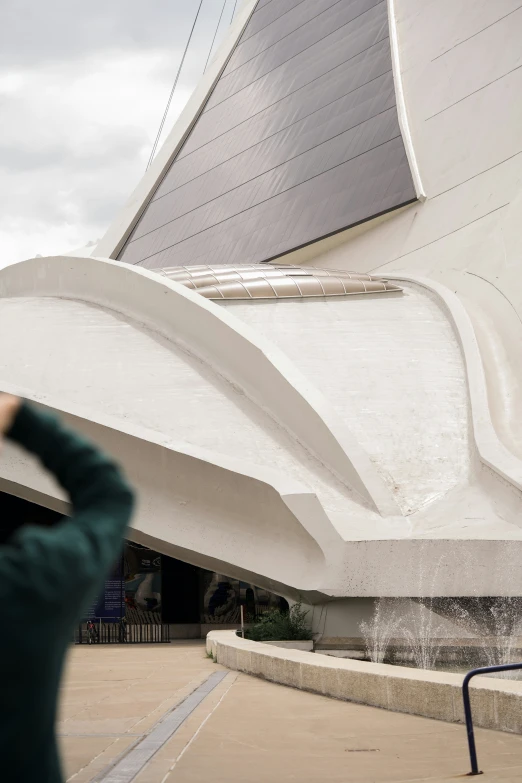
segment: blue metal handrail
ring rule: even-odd
[[[469,776],[473,776],[483,774],[478,768],[475,740],[469,692],[469,683],[472,678],[477,675],[505,671],[518,670],[522,670],[522,663],[500,665],[484,667],[472,670],[466,674],[463,683],[462,688],[464,707],[469,749],[471,768]]]

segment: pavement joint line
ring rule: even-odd
[[[77,733],[71,732],[69,733],[57,732],[57,737],[81,737],[85,738],[96,737],[119,738],[134,737],[141,737],[145,736],[145,732],[143,733]]]
[[[100,776],[95,778],[96,783],[131,783],[153,756],[161,749],[192,713],[229,673],[225,670],[212,673],[208,678],[157,724],[155,728],[132,748],[109,770]]]
[[[114,734],[115,738],[125,739],[127,737],[131,737],[134,741],[107,764],[91,780],[91,783],[99,783],[104,780],[104,776],[108,774],[130,751],[134,749],[141,739],[148,735],[170,712],[181,705],[188,695],[191,695],[197,687],[203,683],[198,679],[196,680],[191,680],[187,687],[191,689],[187,695],[181,698],[169,709],[161,715],[149,729],[139,733],[133,732],[134,733],[125,732],[121,734]],[[69,783],[83,770],[80,770],[70,777],[66,783]],[[89,733],[85,735],[79,735],[87,737],[98,736]],[[134,728],[137,728],[142,721],[138,721]],[[107,735],[98,735],[102,737]]]
[[[112,759],[110,763],[105,765],[101,771],[92,778],[91,778],[90,783],[99,783],[99,781],[103,780],[105,775],[110,771],[130,752],[137,746],[140,741],[140,738],[144,735],[140,735],[132,741],[130,745],[119,753],[116,757]],[[70,783],[84,769],[80,770],[67,779],[66,783]],[[96,758],[99,758],[106,751],[102,751]],[[124,735],[118,738],[123,738],[126,736]],[[93,759],[88,763],[92,763]]]
[[[229,683],[228,687],[222,695],[209,714],[204,718],[202,722],[176,759],[160,783],[167,783],[168,779],[178,763],[196,740],[206,724],[208,722],[219,707],[231,688],[237,680],[237,676],[229,679]]]

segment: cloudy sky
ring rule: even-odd
[[[143,173],[200,0],[0,0],[0,261],[6,262],[66,251],[101,237]],[[202,72],[224,0],[205,0],[162,139],[187,101]],[[230,22],[236,0],[227,0],[218,39],[218,43]]]

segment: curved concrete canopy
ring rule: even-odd
[[[119,458],[140,490],[140,505],[133,536],[168,553],[290,595],[304,594],[311,601],[325,596],[422,595],[433,588],[422,574],[426,558],[435,558],[439,564],[435,579],[438,595],[465,595],[470,589],[468,575],[457,566],[465,558],[475,565],[482,581],[472,589],[480,594],[522,590],[521,578],[485,567],[491,559],[506,560],[506,542],[510,542],[509,556],[520,555],[522,492],[481,474],[474,465],[474,443],[468,439],[465,366],[456,341],[439,307],[418,289],[406,288],[402,298],[386,300],[398,308],[374,323],[375,335],[406,318],[402,341],[393,355],[394,334],[379,353],[373,344],[358,378],[350,371],[367,398],[354,396],[351,407],[361,414],[372,401],[373,388],[386,378],[385,355],[390,352],[390,366],[403,355],[405,363],[396,369],[406,377],[415,339],[420,347],[412,366],[423,376],[422,353],[433,363],[438,336],[444,356],[453,355],[454,370],[440,380],[433,394],[443,403],[437,415],[446,418],[444,396],[463,407],[464,419],[455,418],[448,453],[438,466],[419,444],[413,458],[423,470],[413,486],[401,461],[401,446],[412,438],[393,429],[401,422],[391,406],[392,418],[369,413],[366,430],[346,419],[341,368],[350,368],[349,352],[329,357],[311,373],[290,350],[292,329],[286,331],[289,342],[277,350],[262,333],[276,337],[273,306],[279,317],[303,315],[310,327],[349,324],[360,330],[363,308],[369,308],[364,320],[367,326],[381,308],[382,301],[311,300],[307,303],[215,304],[165,278],[113,262],[70,258],[25,261],[0,271],[0,330],[14,336],[0,351],[0,388],[21,393],[57,410]],[[0,465],[1,487],[55,508],[62,495],[29,459],[12,447]],[[345,470],[344,484],[320,454],[340,447],[330,427],[336,420],[358,448],[348,454],[353,478],[379,489],[391,509],[380,514],[354,490]],[[244,353],[238,364],[227,360],[239,335],[251,348],[263,345],[264,352]],[[277,359],[279,376],[276,396],[261,397],[263,378],[272,365],[272,383]],[[261,381],[255,397],[251,396],[247,370]],[[333,415],[315,420],[311,400]],[[410,388],[410,395],[419,407],[427,390]],[[417,410],[418,434],[428,422],[421,406]],[[291,417],[305,392],[308,400],[298,419]],[[304,447],[294,428],[299,423],[313,454]],[[453,458],[443,483],[441,466]],[[371,450],[376,442],[387,446],[380,454]],[[242,325],[250,308],[253,326]],[[310,355],[316,363],[321,356],[314,349]],[[326,317],[323,307],[336,306]],[[369,448],[364,462],[356,461]]]
[[[343,483],[355,490],[362,500],[383,514],[397,513],[397,506],[374,469],[367,456],[324,398],[276,348],[235,319],[187,288],[143,270],[132,270],[127,266],[104,259],[85,266],[83,258],[51,257],[46,259],[32,259],[6,268],[0,275],[0,293],[12,299],[30,293],[39,297],[56,297],[79,300],[108,308],[147,326],[177,345],[187,346],[192,354],[237,388],[297,439]]]
[[[164,277],[95,259],[36,259],[0,272],[0,329],[14,337],[0,346],[0,384],[78,417],[76,421],[118,454],[139,486],[144,512],[137,517],[135,535],[195,562],[238,576],[248,567],[251,581],[317,596],[522,595],[521,551],[522,487],[522,299],[520,277],[522,195],[521,10],[518,0],[442,0],[438,3],[396,0],[388,3],[393,12],[394,75],[403,130],[407,126],[417,190],[426,200],[313,246],[284,256],[285,263],[393,277],[405,290],[397,297],[281,301],[213,303]],[[248,1],[228,43],[155,164],[96,251],[99,257],[118,253],[189,134],[255,7]],[[18,454],[0,466],[2,478],[20,493],[36,492],[44,479]],[[172,484],[173,464],[177,470],[203,471],[212,495],[178,504]],[[281,538],[267,520],[256,518],[255,534],[247,516],[252,481],[258,500],[273,512]],[[129,436],[146,444],[147,466],[132,457]],[[226,234],[218,248],[226,262],[247,260],[248,256],[229,257]],[[200,240],[190,240],[190,265],[202,258]],[[48,503],[56,503],[57,489],[40,489]],[[262,558],[245,552],[256,536]],[[274,535],[284,556],[270,559]],[[178,173],[191,160],[179,155]],[[223,520],[224,540],[215,534]]]

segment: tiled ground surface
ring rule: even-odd
[[[166,645],[106,646],[85,646],[72,648],[63,689],[60,720],[57,728],[61,741],[65,777],[79,783],[89,781],[123,752],[137,742],[168,711],[183,699],[217,668],[206,656],[203,644],[197,642]]]
[[[194,712],[138,776],[134,783],[288,783],[295,781],[302,783],[371,783],[459,780],[468,770],[464,727],[335,701],[231,672]],[[95,647],[73,649],[64,686],[60,732],[67,779],[87,783],[149,730],[156,721],[217,668],[206,656],[202,644],[189,642],[154,647]],[[486,774],[480,779],[511,783],[522,781],[522,737],[481,730],[477,734],[480,763]]]

